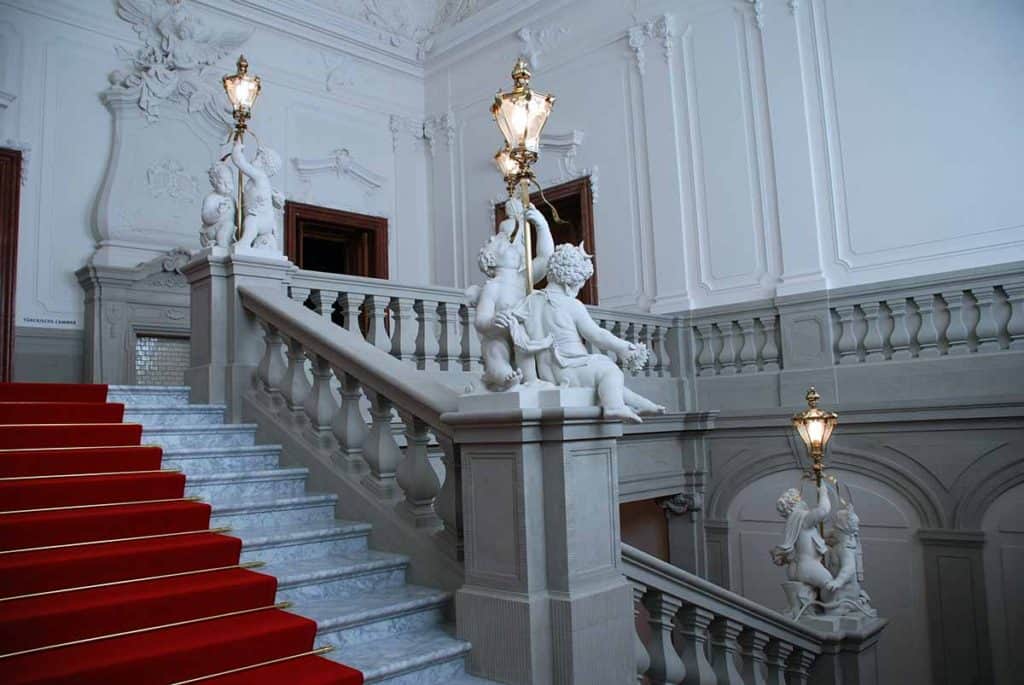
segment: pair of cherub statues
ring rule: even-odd
[[[592,354],[585,343],[614,354],[629,368],[641,368],[649,356],[646,347],[621,339],[599,326],[576,296],[594,272],[592,258],[580,245],[562,244],[555,247],[547,221],[533,205],[525,207],[518,198],[510,198],[505,205],[507,218],[479,252],[479,268],[488,277],[483,286],[475,286],[467,293],[476,304],[474,324],[481,341],[484,386],[491,391],[509,391],[521,386],[532,387],[554,386],[593,388],[606,417],[639,423],[643,414],[664,413],[665,409],[625,387],[624,373],[607,354]],[[530,224],[536,229],[537,245],[532,267],[534,285],[547,277],[547,286],[526,296],[527,269],[523,237]]]
[[[851,502],[844,502],[838,495],[838,489],[833,487],[836,497],[844,505],[833,513],[829,491],[829,482],[824,479],[818,487],[818,503],[812,507],[803,499],[798,488],[789,488],[777,501],[777,510],[786,520],[783,544],[773,547],[771,554],[775,564],[787,567],[788,582],[783,584],[788,603],[787,614],[796,620],[807,614],[831,616],[858,614],[872,618],[878,615],[870,603],[870,598],[861,585],[863,578],[862,560],[859,536],[859,520]]]
[[[200,241],[203,247],[214,246],[229,247],[233,244],[262,252],[281,254],[281,242],[278,237],[278,211],[284,208],[284,195],[272,187],[270,179],[280,170],[281,158],[273,149],[261,147],[251,162],[245,157],[243,143],[239,140],[234,143],[230,156],[233,167],[225,159],[212,165],[208,173],[212,189],[202,202]],[[235,168],[244,175],[242,233],[236,241],[236,205]]]

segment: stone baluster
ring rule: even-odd
[[[915,297],[913,301],[917,309],[920,322],[916,337],[918,350],[917,357],[926,358],[937,357],[940,353],[940,343],[943,329],[940,323],[940,313],[936,311],[936,296],[930,294]]]
[[[656,351],[658,363],[656,370],[656,376],[663,377],[670,375],[671,360],[668,353],[667,344],[667,340],[669,329],[665,326],[658,325],[654,327],[652,335],[652,346]]]
[[[961,291],[941,295],[945,302],[949,320],[948,326],[945,332],[946,350],[948,355],[957,355],[969,353],[968,341],[970,334],[967,324],[965,308],[965,293]]]
[[[339,408],[334,399],[330,386],[332,376],[331,367],[327,360],[317,354],[310,354],[309,359],[311,366],[313,381],[312,389],[307,395],[303,405],[318,446],[322,448],[328,448],[331,442],[332,426],[332,419]]]
[[[710,326],[710,334],[708,339],[712,362],[712,367],[715,375],[721,374],[723,365],[723,351],[725,348],[725,342],[723,333],[717,324],[713,323]]]
[[[361,410],[362,389],[360,384],[353,376],[334,366],[333,371],[340,385],[341,406],[334,416],[330,426],[338,444],[336,463],[348,473],[361,474],[367,472],[367,464],[364,458],[364,447],[368,433],[367,425]]]
[[[338,296],[338,291],[321,289],[316,292],[316,296],[313,302],[315,311],[329,321],[333,321],[333,317]]]
[[[708,627],[714,617],[710,611],[694,605],[687,605],[679,613],[677,619],[678,644],[686,670],[686,685],[716,685],[716,675],[707,658]]]
[[[742,625],[734,620],[718,616],[710,625],[712,667],[717,677],[717,685],[744,685],[739,666],[741,654],[738,638],[743,629]]]
[[[833,308],[836,322],[840,329],[837,339],[835,352],[837,364],[850,364],[859,362],[858,343],[855,331],[855,307],[850,305]]]
[[[1013,350],[1024,349],[1024,282],[1001,286],[1006,297],[1010,308],[1010,316],[1005,326],[1006,335],[1009,341],[1009,348]]]
[[[904,299],[898,299],[887,303],[891,332],[889,339],[891,351],[891,359],[900,360],[910,359],[912,355],[911,350],[912,333],[911,332],[912,318],[908,308],[908,301]]]
[[[340,315],[343,319],[343,326],[349,331],[362,337],[361,319],[361,308],[365,299],[365,295],[357,293],[343,292],[338,295],[338,303]]]
[[[711,324],[704,324],[693,327],[699,342],[699,350],[695,359],[695,364],[698,376],[707,376],[714,375],[715,369],[712,340],[713,333]]]
[[[644,644],[636,627],[639,625],[643,607],[643,599],[647,591],[647,587],[638,581],[630,580],[633,597],[634,617],[634,656],[636,664],[636,682],[640,685],[645,683],[645,676],[650,669],[651,661],[647,648]]]
[[[461,326],[461,355],[462,367],[464,371],[478,371],[482,369],[480,340],[474,324],[476,313],[476,303],[469,303],[461,306],[459,310]]]
[[[746,685],[767,685],[767,669],[765,649],[769,641],[769,637],[765,634],[752,628],[747,628],[740,634],[739,641],[743,658],[741,670],[743,681]]]
[[[807,685],[810,672],[816,658],[816,655],[804,649],[796,648],[788,659],[786,667],[787,679],[787,685]]]
[[[982,352],[996,351],[1000,349],[999,328],[996,321],[996,317],[999,305],[995,300],[995,290],[989,287],[976,289],[971,291],[974,301],[974,308],[977,313],[977,323],[975,332],[977,351]]]
[[[302,343],[295,339],[290,339],[288,345],[288,366],[282,379],[281,391],[288,409],[296,417],[300,416],[304,409],[303,405],[310,390],[310,384],[306,374],[306,358]]]
[[[759,320],[761,321],[764,339],[764,344],[761,351],[762,364],[762,368],[767,371],[779,370],[782,366],[779,349],[777,317],[770,315]]]
[[[440,326],[440,339],[438,359],[441,369],[446,370],[462,370],[461,352],[462,344],[459,328],[459,310],[460,304],[456,302],[441,301],[438,305],[438,318]]]
[[[793,645],[776,639],[772,639],[765,650],[767,670],[767,685],[787,685],[786,672],[786,666],[790,656],[794,649]]]
[[[740,373],[756,373],[759,369],[759,363],[758,356],[759,351],[754,319],[748,318],[736,322],[737,331],[742,346],[739,351],[739,369]]]
[[[995,324],[997,341],[1000,349],[1007,349],[1010,344],[1010,336],[1008,330],[1008,326],[1012,313],[1011,304],[1005,291],[1000,285],[993,288],[994,297],[993,302],[993,317]]]
[[[625,339],[626,333],[626,327],[622,321],[617,320],[609,322],[611,325],[610,332],[617,337]],[[618,358],[617,354],[611,351],[607,351],[606,354],[621,367],[622,365]]]
[[[644,595],[643,602],[649,614],[648,622],[652,633],[648,653],[650,661],[647,676],[651,685],[675,685],[682,682],[687,674],[687,667],[680,658],[672,639],[676,616],[681,606],[681,600],[652,588]]]
[[[396,297],[390,301],[392,330],[391,341],[392,345],[391,354],[397,358],[416,365],[417,361],[417,325],[414,307],[415,302],[412,298],[402,297]]]
[[[863,343],[865,355],[865,361],[870,362],[885,360],[884,339],[882,332],[882,324],[879,303],[870,302],[858,305],[863,314],[867,328]]]
[[[385,352],[391,353],[392,343],[387,328],[388,311],[391,298],[385,295],[367,295],[365,303],[365,311],[368,317],[367,341],[375,347]]]
[[[639,324],[639,338],[640,342],[647,346],[649,353],[648,362],[643,372],[643,375],[650,376],[658,376],[657,368],[659,364],[658,351],[653,343],[654,329],[654,324]]]
[[[440,368],[438,357],[440,349],[437,327],[438,322],[437,303],[429,300],[417,300],[414,309],[416,313],[418,327],[417,344],[417,361],[419,369],[430,370],[436,370]]]
[[[366,394],[370,402],[370,412],[372,423],[364,445],[364,458],[370,471],[361,481],[374,495],[381,499],[393,499],[398,493],[398,487],[395,478],[395,471],[402,458],[401,450],[395,440],[391,425],[393,406],[391,401],[377,392],[366,390]]]
[[[402,419],[405,425],[406,448],[404,457],[396,467],[396,481],[404,494],[404,499],[398,506],[398,513],[417,528],[430,529],[440,527],[442,523],[434,509],[434,503],[440,489],[440,482],[429,458],[430,431],[426,423],[409,413],[402,413]]]
[[[258,369],[258,377],[263,389],[269,393],[276,393],[286,371],[286,367],[283,354],[284,344],[282,337],[276,328],[270,324],[261,322],[265,332],[264,336],[265,348]]]
[[[442,459],[445,469],[445,476],[435,504],[435,510],[444,527],[440,535],[444,546],[452,558],[462,561],[464,556],[463,533],[461,450],[460,446],[456,444],[448,437],[437,433],[436,438],[443,451]]]
[[[314,308],[311,298],[312,292],[310,288],[300,287],[302,286],[289,285],[288,288],[289,298],[308,308]]]
[[[736,324],[730,321],[717,324],[722,342],[722,348],[719,354],[719,371],[721,375],[731,376],[737,374],[738,362],[738,346],[742,344]]]

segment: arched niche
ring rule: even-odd
[[[929,682],[930,664],[922,552],[915,533],[921,525],[917,507],[896,488],[861,473],[831,469],[842,484],[844,497],[848,486],[860,519],[866,589],[879,613],[891,621],[879,641],[880,682],[893,683]],[[781,585],[785,579],[785,569],[773,565],[769,550],[781,540],[785,523],[775,509],[777,498],[787,488],[801,486],[800,473],[794,469],[769,473],[744,486],[727,505],[729,564],[731,589],[761,604],[778,609],[786,605]],[[803,480],[803,495],[813,502],[816,496],[812,484]]]
[[[1024,639],[1024,549],[1024,482],[1000,494],[989,506],[982,519],[982,528],[985,532],[984,560],[990,634],[996,683],[1012,683],[1024,672],[1024,652],[1019,647]]]

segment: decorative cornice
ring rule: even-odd
[[[313,176],[324,174],[333,174],[337,177],[348,176],[365,186],[367,194],[373,194],[383,186],[387,179],[354,160],[349,150],[345,148],[332,150],[328,157],[303,159],[299,158],[293,158],[292,163],[301,182],[308,191]]]
[[[551,25],[540,28],[523,27],[516,33],[521,45],[521,54],[526,57],[532,67],[537,68],[540,64],[540,56],[559,38],[566,35],[571,31],[568,27]]]

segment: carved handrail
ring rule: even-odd
[[[407,411],[430,426],[434,430],[447,435],[449,430],[440,419],[441,414],[457,409],[457,395],[453,390],[422,374],[386,353],[375,349],[368,349],[363,338],[351,332],[332,325],[314,312],[273,290],[241,286],[239,290],[244,307],[288,338],[299,342],[306,354],[319,355],[333,366],[341,368],[357,380],[364,388],[387,398],[401,410]]]
[[[638,683],[645,674],[653,682],[694,683],[803,682],[823,648],[823,641],[840,637],[819,633],[761,605],[624,543],[621,547],[623,570],[632,585],[637,617],[641,615],[641,606],[647,611],[651,634],[646,645],[637,633],[635,643]]]

